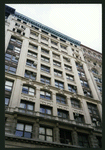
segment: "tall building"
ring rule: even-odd
[[[92,148],[102,148],[102,99],[101,95],[102,95],[101,59],[102,55],[98,52],[91,49],[81,44],[81,42],[65,35],[19,13],[14,9],[6,5],[5,6],[5,147],[8,148],[69,148],[81,148],[85,147]]]

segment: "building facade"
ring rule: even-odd
[[[102,148],[102,80],[101,74],[102,72],[101,66],[102,54],[87,47],[81,44],[81,42],[41,24],[19,13],[14,9],[6,5],[5,8],[5,148],[12,148],[49,148],[81,148],[85,147],[92,148]],[[96,63],[98,65],[91,64],[87,62],[90,58],[92,62]],[[100,56],[100,59],[94,57],[94,52],[96,56]],[[88,51],[93,54],[88,57]]]

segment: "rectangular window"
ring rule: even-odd
[[[40,81],[45,84],[50,84],[50,78],[46,77],[41,75]]]
[[[66,97],[61,95],[58,95],[57,93],[56,97],[56,101],[63,104],[66,104]]]
[[[32,113],[34,109],[34,104],[33,103],[22,100],[21,99],[20,105],[20,109],[18,109],[22,112],[27,113]]]
[[[40,127],[39,130],[39,139],[44,141],[53,142],[53,130],[51,128],[45,127]]]
[[[55,45],[59,44],[56,42],[51,40],[51,43]]]
[[[38,33],[31,31],[30,34],[36,37],[38,37]]]
[[[79,123],[84,123],[84,116],[80,114],[76,113],[74,113],[74,120]]]
[[[59,55],[55,53],[53,53],[53,57],[58,58],[56,59],[60,59],[60,55]]]
[[[34,80],[36,80],[36,73],[26,70],[25,71],[24,77]]]
[[[72,98],[71,99],[71,103],[72,107],[79,108],[80,108],[80,101],[76,99]]]
[[[66,70],[71,71],[72,69],[72,67],[67,65],[64,65]]]
[[[83,65],[80,64],[76,62],[76,67],[82,69],[83,69]]]
[[[94,115],[98,115],[98,112],[97,105],[91,103],[87,103],[89,111],[89,113]]]
[[[20,47],[15,46],[11,44],[9,44],[8,47],[8,49],[13,51],[17,53],[20,53],[21,50]]]
[[[68,84],[68,90],[71,92],[77,93],[77,87],[73,85]]]
[[[69,80],[74,81],[74,76],[67,74],[66,73],[66,78]]]
[[[89,88],[89,86],[87,82],[88,81],[80,80],[82,86]]]
[[[33,57],[36,58],[37,58],[37,53],[31,52],[33,51],[28,50],[28,55]]]
[[[37,50],[38,48],[38,46],[34,45],[29,43],[29,47]]]
[[[62,89],[64,89],[64,83],[60,81],[55,80],[55,87]]]
[[[48,41],[48,38],[43,36],[41,36],[41,39],[47,41]]]
[[[13,82],[8,80],[6,80],[5,83],[5,90],[11,92],[12,90]]]
[[[40,115],[44,117],[45,116],[51,116],[52,112],[52,108],[50,107],[45,106],[41,105],[40,108]]]
[[[85,135],[78,133],[79,146],[80,146],[84,147],[89,148],[88,136],[86,135]]]
[[[69,116],[68,111],[58,109],[58,117],[62,118],[63,119],[68,119]]]
[[[28,124],[21,123],[17,123],[15,135],[20,137],[31,138],[32,138],[32,125]]]
[[[77,70],[78,71],[78,75],[81,77],[85,77],[85,73]]]
[[[22,93],[27,94],[34,96],[35,94],[35,89],[27,86],[23,86],[22,91]]]
[[[41,48],[41,52],[48,54],[49,54],[49,51],[45,49]]]
[[[83,88],[84,95],[91,98],[93,97],[90,90],[84,89]]]
[[[46,99],[51,100],[51,93],[50,93],[46,91],[40,91],[40,98],[42,98]]]
[[[8,106],[9,104],[10,98],[9,97],[5,97],[5,106]]]
[[[11,66],[5,65],[5,72],[10,72],[8,73],[16,74],[16,68]]]
[[[41,70],[46,72],[50,73],[50,67],[49,67],[42,65],[41,66]]]
[[[60,45],[62,49],[66,49],[66,46]]]
[[[32,68],[36,68],[37,65],[33,62],[35,61],[32,61],[28,59],[27,58],[26,65],[32,67]]]
[[[41,55],[41,60],[49,63],[49,58],[46,57]]]
[[[56,36],[51,34],[52,37],[57,39],[57,37]]]
[[[49,33],[43,30],[42,31],[43,33],[47,34]]]
[[[63,57],[64,61],[69,62],[70,62],[70,59],[65,57]]]
[[[20,45],[22,45],[22,41],[14,37],[11,37],[10,41],[13,43]]]
[[[62,72],[55,69],[54,70],[54,75],[61,77],[62,77]]]
[[[61,127],[59,131],[60,135],[60,143],[62,143],[72,145],[72,141],[71,132],[69,130],[61,129]]]
[[[60,67],[61,67],[61,63],[57,61],[53,60],[53,65]]]

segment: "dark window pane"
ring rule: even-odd
[[[16,136],[23,137],[23,131],[16,131],[15,134]]]
[[[29,132],[24,132],[24,137],[29,138],[31,138],[31,133]]]
[[[5,105],[8,106],[9,102],[9,98],[5,98]]]

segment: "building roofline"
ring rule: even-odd
[[[86,46],[82,44],[79,45],[82,46],[93,51],[102,55],[103,54],[93,49]]]

